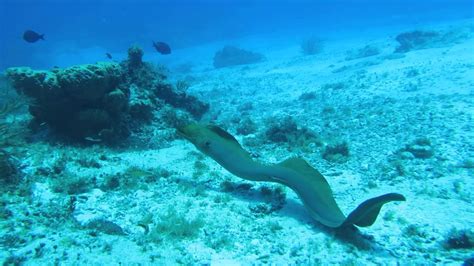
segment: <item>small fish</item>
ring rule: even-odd
[[[41,39],[41,40],[45,40],[44,38],[44,34],[38,34],[37,32],[30,30],[26,30],[23,35],[23,39],[27,42],[32,43],[36,42]]]
[[[169,54],[171,53],[171,49],[169,45],[163,42],[153,42],[153,47],[161,54],[165,54],[163,55]]]
[[[110,53],[105,53],[105,54],[107,58],[112,60],[113,57],[112,56]]]

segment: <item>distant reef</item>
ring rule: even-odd
[[[29,110],[34,119],[32,124],[41,125],[46,124],[51,129],[63,136],[78,140],[85,140],[97,142],[113,143],[130,135],[130,126],[150,121],[154,116],[154,112],[166,104],[185,110],[198,119],[208,110],[209,105],[176,89],[173,85],[166,81],[166,75],[152,64],[142,61],[143,51],[139,46],[132,46],[128,52],[128,59],[120,63],[108,62],[101,62],[93,64],[79,65],[66,68],[54,68],[50,70],[34,70],[28,67],[16,67],[7,69],[6,74],[17,92],[32,99]]]
[[[426,31],[418,30],[401,33],[396,36],[396,40],[399,44],[395,51],[397,53],[403,53],[415,50],[433,48],[445,47],[451,45],[455,43],[459,43],[469,38],[472,34],[472,29],[465,27],[461,27],[442,31]]]
[[[258,53],[249,51],[232,46],[226,46],[220,50],[216,52],[213,60],[213,64],[215,68],[220,68],[241,65],[256,63],[263,61],[265,58],[263,55]]]

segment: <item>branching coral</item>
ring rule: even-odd
[[[301,52],[305,55],[313,55],[319,53],[323,50],[323,44],[322,40],[314,36],[312,36],[302,41],[300,45],[301,49]]]

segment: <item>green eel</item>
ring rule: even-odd
[[[351,225],[356,225],[362,227],[370,226],[374,223],[383,204],[393,201],[405,201],[405,196],[395,193],[390,193],[366,200],[362,203],[346,217],[342,212],[335,200],[330,186],[322,174],[301,158],[291,158],[277,164],[267,165],[253,160],[249,153],[245,151],[233,136],[219,127],[211,125],[190,124],[177,129],[178,134],[190,141],[202,152],[213,159],[232,174],[251,181],[266,181],[279,183],[289,187],[297,193],[312,218],[326,226],[336,228]]]

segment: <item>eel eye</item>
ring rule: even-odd
[[[210,141],[207,141],[204,143],[206,147],[210,147],[211,143]]]

